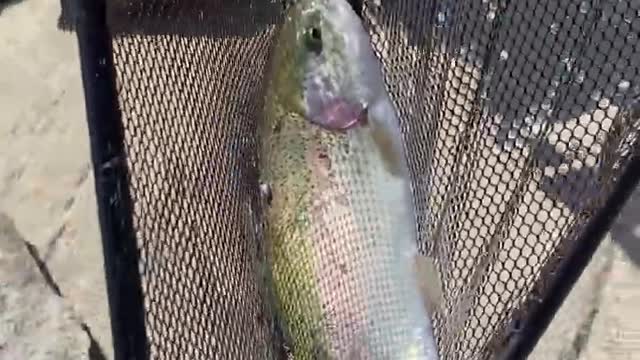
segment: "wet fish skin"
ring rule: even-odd
[[[264,116],[259,128],[261,182],[269,185],[271,201],[265,212],[265,239],[268,245],[265,277],[273,289],[272,303],[295,359],[370,359],[438,359],[423,289],[429,290],[433,286],[420,287],[421,275],[416,272],[415,262],[418,257],[414,209],[398,119],[384,86],[380,64],[373,54],[368,35],[356,15],[344,0],[302,0],[292,7],[278,35],[269,73]]]

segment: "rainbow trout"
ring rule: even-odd
[[[262,187],[269,199],[265,209],[265,239],[267,243],[267,277],[272,289],[276,317],[294,359],[438,359],[429,313],[439,297],[440,285],[435,268],[429,259],[418,256],[414,210],[398,118],[385,88],[380,63],[373,53],[369,37],[360,20],[345,0],[301,0],[291,7],[278,33],[267,79],[265,114],[259,130],[261,144],[260,163]]]

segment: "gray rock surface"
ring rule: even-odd
[[[88,356],[87,330],[96,338],[107,357],[111,358],[112,350],[101,246],[98,230],[93,180],[90,173],[89,149],[76,36],[71,33],[64,33],[56,29],[59,1],[31,0],[19,2],[9,2],[0,12],[0,183],[0,213],[6,214],[22,238],[31,245],[59,290],[60,297],[46,288],[40,275],[27,275],[36,282],[18,286],[14,282],[4,283],[0,290],[12,310],[0,316],[12,317],[16,328],[25,330],[8,337],[7,349],[22,356],[0,357],[0,359],[31,359],[32,347],[42,341],[44,334],[49,334],[52,347],[42,346],[42,351],[52,351],[57,343],[59,356],[45,358],[77,359]],[[0,266],[0,274],[31,271],[35,263],[26,256],[23,269]],[[8,238],[2,234],[0,246],[16,246],[4,244]]]
[[[19,233],[10,217],[0,211],[0,359],[88,359],[90,340],[70,304],[59,295],[55,284],[47,282],[38,267],[34,258],[36,250]]]

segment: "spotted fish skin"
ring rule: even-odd
[[[295,359],[438,359],[431,324],[415,265],[417,246],[414,208],[398,119],[384,86],[380,64],[373,54],[368,36],[359,19],[345,0],[301,0],[291,7],[278,34],[268,75],[264,114],[259,130],[261,182],[270,188],[270,201],[264,212],[267,258],[265,275],[272,290],[272,304],[276,311],[279,326]]]

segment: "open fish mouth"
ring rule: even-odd
[[[360,124],[366,123],[367,107],[361,104],[352,102],[339,98],[337,98],[322,105],[315,114],[311,116],[309,120],[313,123],[325,129],[333,131],[345,131],[355,127]]]

